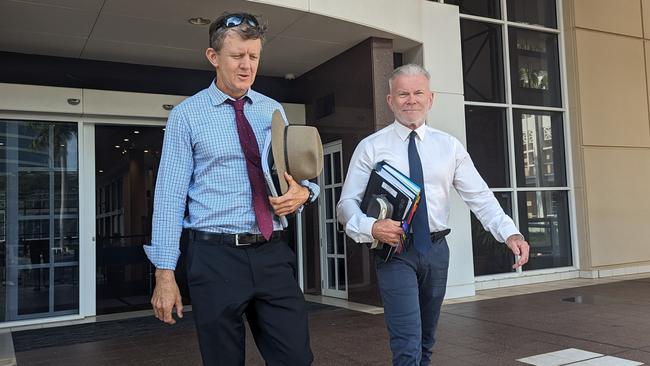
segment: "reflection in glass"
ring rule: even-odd
[[[334,184],[343,182],[342,181],[341,166],[341,153],[337,151],[333,155],[333,164],[334,180],[333,182]]]
[[[445,0],[445,4],[453,4],[459,6],[459,10],[461,14],[465,14],[486,17],[501,19],[500,0]]]
[[[18,274],[17,291],[17,316],[42,313],[49,312],[49,289],[50,285],[49,276],[49,268],[37,268],[35,269],[21,269]]]
[[[327,258],[328,268],[328,288],[331,289],[335,289],[336,287],[336,283],[335,279],[336,273],[335,262],[335,258]]]
[[[542,32],[509,27],[509,34],[512,98],[514,104],[560,107],[561,103],[558,44],[557,35]]]
[[[505,244],[497,241],[488,230],[486,231],[473,213],[471,213],[472,243],[473,247],[474,275],[478,276],[492,274],[513,272],[514,256]],[[511,215],[512,209],[512,200],[510,192],[495,192],[495,196],[501,206],[507,215]]]
[[[18,205],[19,213],[24,216],[35,215],[45,215],[49,214],[49,193],[50,173],[46,171],[22,171],[18,173]]]
[[[78,234],[78,162],[77,123],[0,120],[0,174],[3,178],[0,182],[0,209],[2,213],[2,255],[0,259],[2,266],[2,291],[0,321],[16,320],[76,313],[78,306],[78,286],[75,293],[68,292],[56,294],[55,277],[50,275],[56,272],[59,264],[66,264],[66,268],[77,271],[79,239]],[[52,299],[58,296],[59,301],[70,302],[66,308],[54,306]]]
[[[327,239],[327,254],[335,254],[334,237],[334,224],[332,223],[327,223],[326,225]]]
[[[522,110],[514,109],[513,114],[517,177],[517,184],[521,187],[539,187],[566,186],[566,177],[563,126],[561,113],[553,112]]]
[[[462,52],[465,100],[485,102],[505,102],[504,81],[504,70],[502,38],[501,26],[492,24],[463,19],[461,19]]]
[[[54,244],[52,250],[55,262],[77,262],[79,259],[79,229],[78,220],[76,219],[67,219],[57,220],[54,224],[55,233],[54,234]]]
[[[50,234],[49,227],[50,221],[46,219],[39,219],[35,220],[19,220],[18,249],[18,257],[17,259],[19,264],[26,264],[37,265],[49,263]]]
[[[467,105],[465,109],[467,144],[468,151],[478,171],[491,188],[505,188],[510,186],[508,157],[506,117],[505,109],[499,108],[477,106]]]
[[[326,219],[333,219],[334,217],[334,203],[332,202],[333,198],[332,197],[333,193],[333,189],[331,188],[326,188],[325,191]]]
[[[507,0],[507,15],[509,21],[518,22],[527,24],[538,25],[553,28],[557,27],[556,5],[554,0]]]
[[[78,175],[76,171],[72,172],[54,172],[54,209],[57,214],[61,213],[64,214],[77,214],[79,205],[78,199],[79,195],[78,186]]]
[[[323,171],[325,183],[325,185],[331,185],[332,183],[332,179],[331,160],[331,156],[330,154],[326,154],[325,156],[324,154]]]
[[[77,126],[70,124],[61,125],[61,124],[52,125],[53,137],[51,141],[54,155],[53,160],[54,166],[58,168],[63,167],[67,168],[69,170],[77,170]]]
[[[54,311],[68,310],[77,309],[79,305],[79,283],[78,266],[67,266],[65,267],[56,267],[54,270]]]
[[[53,128],[54,124],[45,122],[18,122],[18,136],[17,140],[19,167],[39,167],[48,168],[50,160],[50,137],[54,138],[50,133]],[[9,148],[11,148],[11,142],[9,142]]]
[[[338,263],[338,290],[343,291],[347,290],[346,289],[346,284],[345,277],[346,279],[345,259],[343,258],[339,258],[337,259]]]
[[[524,265],[524,270],[528,270],[572,266],[572,259],[567,191],[532,191],[518,193],[519,225],[521,233],[525,236],[530,245],[530,258],[528,264]]]

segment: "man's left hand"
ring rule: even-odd
[[[513,234],[506,240],[506,244],[511,250],[515,256],[520,256],[516,263],[512,266],[514,270],[522,266],[528,262],[529,256],[529,250],[530,250],[528,242],[524,239],[522,235],[518,234]]]
[[[284,176],[288,184],[288,190],[284,195],[277,197],[269,197],[270,203],[275,212],[276,215],[283,216],[293,213],[309,199],[309,189],[301,185],[292,178],[292,176],[285,172]]]

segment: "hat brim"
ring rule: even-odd
[[[286,172],[286,163],[284,151],[285,142],[284,141],[286,137],[285,132],[287,124],[279,110],[275,110],[272,117],[271,129],[272,137],[272,142],[271,140],[273,156],[281,191],[279,195],[284,195],[288,190],[288,184],[283,174]]]

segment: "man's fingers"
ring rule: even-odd
[[[178,297],[175,305],[176,307],[176,313],[179,318],[183,318],[183,308],[182,301],[180,297]]]
[[[172,306],[167,306],[169,307],[165,307],[163,311],[163,321],[168,324],[173,324],[176,322],[175,321],[172,316]]]
[[[287,182],[289,186],[290,186],[297,183],[290,174],[288,174],[285,170],[284,175],[285,179]]]
[[[519,257],[517,261],[513,266],[514,270],[515,269],[524,265],[528,262],[529,258],[529,246],[527,242],[522,240],[518,240],[512,245],[511,249],[514,254]]]

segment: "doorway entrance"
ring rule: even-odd
[[[95,125],[96,233],[96,314],[102,314],[147,309],[151,307],[150,299],[154,286],[154,276],[155,268],[148,260],[141,245],[150,242],[155,182],[161,154],[165,126],[153,126]]]
[[[348,293],[346,250],[346,237],[343,226],[337,222],[336,205],[339,201],[343,184],[342,142],[338,140],[324,145],[324,166],[319,181],[321,192],[319,197],[320,223],[320,239],[322,291],[323,295],[347,299]]]

